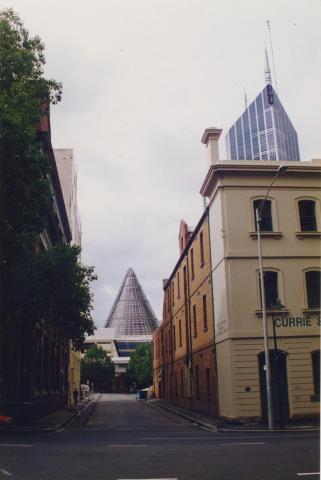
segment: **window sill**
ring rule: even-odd
[[[286,308],[281,308],[283,309],[266,309],[266,314],[269,315],[275,315],[288,314],[289,312],[290,311]],[[261,317],[263,316],[263,312],[262,309],[255,310],[256,317]]]
[[[261,232],[261,238],[269,238],[280,239],[283,235],[283,233],[281,232],[269,231],[270,232],[264,231],[266,232]],[[256,240],[258,237],[258,233],[256,232],[250,232],[249,235],[252,239]]]
[[[302,309],[303,313],[308,314],[320,314],[320,308],[306,308]]]
[[[311,238],[321,238],[321,232],[315,231],[307,231],[303,232],[296,232],[295,234],[298,239]]]

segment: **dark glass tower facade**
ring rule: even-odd
[[[293,161],[300,160],[298,140],[297,133],[293,126],[272,85],[268,84],[266,86],[244,112],[241,116],[229,130],[226,136],[226,149],[227,159],[234,160],[289,160]]]

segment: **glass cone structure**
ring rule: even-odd
[[[227,159],[232,160],[288,160],[293,161],[300,160],[298,140],[297,134],[287,114],[271,84],[267,84],[266,86],[244,112],[230,129],[226,135],[226,149]]]
[[[128,268],[127,272],[121,286],[108,317],[105,326],[107,328],[114,328],[115,332],[115,338],[120,339],[124,337],[140,337],[148,335],[151,336],[158,327],[158,322],[154,313],[132,268]]]

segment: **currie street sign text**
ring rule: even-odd
[[[281,317],[275,316],[274,319],[274,323],[276,327],[294,327],[298,328],[305,327],[311,327],[315,326],[315,321],[308,315],[301,317]],[[320,326],[321,324],[321,316],[319,315],[318,314],[317,321],[317,325]]]

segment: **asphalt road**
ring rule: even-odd
[[[313,480],[320,478],[319,453],[319,432],[244,433],[214,433],[205,431],[188,421],[169,413],[148,405],[143,401],[137,401],[133,395],[102,395],[90,419],[83,426],[81,417],[69,428],[56,433],[10,434],[0,432],[0,480],[8,478],[26,480],[122,480],[128,479],[197,480],[288,480],[292,479]]]

